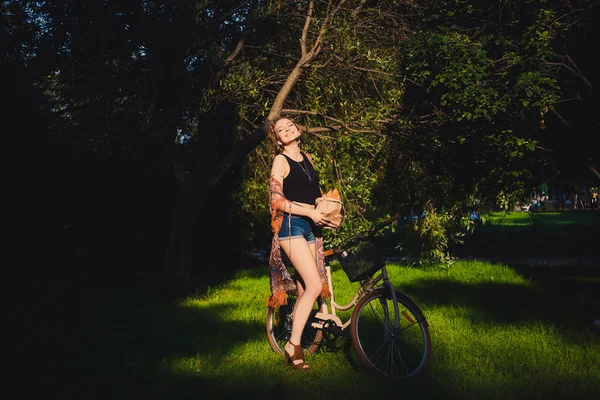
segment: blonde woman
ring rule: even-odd
[[[308,369],[300,342],[306,322],[318,297],[330,297],[324,267],[322,228],[327,227],[337,228],[336,224],[315,208],[315,200],[322,195],[319,183],[319,176],[308,153],[301,151],[300,145],[301,129],[291,118],[282,117],[274,121],[270,131],[270,137],[282,151],[273,160],[270,178],[270,206],[273,237],[269,269],[271,290],[272,294],[267,302],[269,306],[276,308],[287,303],[287,292],[296,290],[298,297],[294,308],[291,336],[284,349],[286,368],[289,363],[293,369],[303,370]],[[282,248],[300,277],[301,281],[294,282],[289,274],[281,257]]]

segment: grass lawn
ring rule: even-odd
[[[333,350],[317,352],[309,358],[312,369],[306,373],[283,369],[283,356],[272,353],[265,336],[264,314],[268,283],[263,270],[240,270],[235,278],[214,287],[205,294],[170,305],[146,303],[144,294],[130,289],[125,291],[87,290],[81,294],[81,336],[80,361],[71,372],[83,398],[116,399],[138,396],[157,398],[236,398],[240,396],[255,398],[340,398],[360,398],[402,394],[410,398],[493,399],[592,399],[600,392],[600,335],[591,331],[589,323],[600,309],[598,267],[533,267],[477,262],[458,262],[450,270],[391,267],[394,283],[418,302],[429,319],[433,344],[432,362],[427,374],[418,380],[407,382],[388,382],[356,368],[347,352],[350,341],[346,339],[336,342]],[[335,299],[346,301],[353,287],[340,270],[335,270],[333,279],[341,284]]]
[[[542,225],[548,227],[581,226],[592,226],[600,224],[600,212],[594,211],[554,211],[529,213],[525,212],[491,212],[486,215],[488,224],[496,226],[511,226],[536,225]]]
[[[221,399],[225,398],[302,399],[311,398],[356,399],[394,397],[415,399],[594,399],[600,396],[600,335],[591,328],[591,319],[600,318],[600,265],[529,264],[513,262],[458,261],[447,269],[432,267],[417,268],[394,264],[388,269],[393,283],[417,302],[429,320],[433,347],[431,365],[422,377],[409,381],[391,382],[365,372],[353,359],[350,337],[343,338],[309,356],[310,372],[285,370],[283,356],[272,351],[267,341],[265,330],[265,300],[268,295],[267,268],[239,269],[234,276],[212,284],[206,291],[173,304],[160,304],[144,281],[126,288],[80,287],[80,334],[78,358],[70,367],[69,384],[78,388],[79,397],[86,399],[129,399],[133,397],[157,399]],[[333,264],[337,303],[347,303],[358,284],[349,282],[340,267]],[[515,226],[498,215],[498,220],[487,227]]]
[[[484,224],[476,230],[474,234],[467,237],[466,244],[454,246],[453,251],[462,256],[477,256],[498,257],[506,259],[511,259],[523,257],[597,257],[600,234],[600,212],[592,211],[565,211],[561,212],[550,212],[528,213],[512,212],[508,213],[498,212],[484,214]]]

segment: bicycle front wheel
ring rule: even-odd
[[[351,334],[353,345],[362,363],[369,369],[389,377],[401,379],[413,377],[422,372],[428,365],[431,353],[431,339],[427,322],[422,312],[412,300],[402,293],[396,290],[397,304],[397,311],[392,299],[382,288],[367,294],[358,302],[352,315]],[[398,324],[395,323],[398,316]]]
[[[284,347],[291,335],[292,323],[292,314],[296,300],[296,296],[292,295],[288,295],[288,304],[280,306],[277,310],[271,307],[267,307],[266,329],[268,341],[274,352],[283,354]],[[308,355],[314,352],[320,344],[322,339],[322,331],[310,325],[316,320],[313,316],[320,310],[320,303],[318,299],[302,334],[301,344],[305,354]]]

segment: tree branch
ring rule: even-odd
[[[223,70],[231,64],[241,51],[243,49],[245,41],[247,37],[247,32],[242,32],[242,33],[235,47],[229,55],[225,59],[223,64],[216,72],[213,76],[210,81],[210,88],[216,88],[223,74]]]
[[[584,82],[587,86],[591,88],[592,86],[591,82],[582,74],[577,66],[573,61],[568,55],[566,55],[567,59],[573,66],[572,68],[568,65],[562,62],[558,63],[546,61],[542,64],[554,66],[560,66],[564,67],[575,74],[584,81]]]
[[[354,133],[380,133],[379,130],[364,129],[360,129],[352,128],[351,125],[344,122],[340,120],[317,112],[311,111],[300,110],[292,109],[286,109],[282,110],[283,113],[311,115],[318,116],[324,119],[336,122],[338,125],[328,125],[316,127],[309,128],[303,125],[299,125],[302,130],[308,133],[314,133],[335,131],[339,131],[343,129],[347,130]]]
[[[307,44],[308,32],[311,20],[314,10],[314,0],[310,0],[306,18],[301,37],[301,56],[286,80],[275,99],[268,116],[266,120],[275,120],[280,114],[284,103],[289,94],[299,78],[304,67],[318,56],[321,49],[320,44],[328,26],[329,22],[335,15],[345,0],[341,0],[339,4],[330,12],[326,16],[315,42],[310,51],[307,52]]]
[[[314,12],[314,0],[310,0],[308,7],[307,14],[302,32],[300,41],[301,47],[301,58],[305,57],[307,53],[306,48],[306,43],[311,20],[313,12]]]
[[[552,109],[550,110],[568,127],[572,129],[572,126],[559,114],[558,113],[556,110]]]
[[[593,166],[589,165],[588,166],[594,175],[596,175],[599,179],[600,177],[600,172],[597,171]]]
[[[366,2],[366,0],[361,0],[360,2],[351,13],[351,17],[354,19],[362,9],[362,8]]]

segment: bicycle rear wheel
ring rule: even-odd
[[[413,377],[422,372],[428,365],[431,353],[431,340],[427,322],[423,314],[416,304],[404,294],[396,290],[398,309],[399,326],[395,324],[396,313],[392,298],[386,294],[384,289],[379,289],[365,295],[358,303],[352,315],[351,334],[353,345],[362,363],[370,370],[375,371],[388,377],[403,379]]]
[[[267,307],[266,330],[269,343],[274,352],[283,354],[284,347],[291,335],[292,323],[292,313],[296,300],[296,296],[292,295],[288,295],[288,304],[280,306],[278,309]],[[317,300],[302,335],[301,344],[305,354],[308,355],[314,352],[320,345],[322,338],[322,330],[310,326],[316,319],[311,316],[320,311],[320,301]]]

